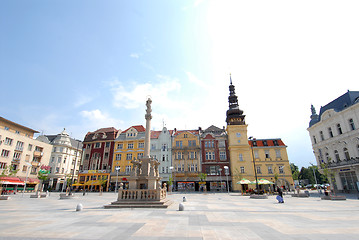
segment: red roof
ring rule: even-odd
[[[149,138],[154,139],[158,139],[159,136],[162,131],[151,131],[151,137]]]
[[[128,131],[129,129],[134,128],[139,132],[144,132],[147,130],[141,125],[135,125],[137,126],[132,126],[127,129],[124,131],[122,132],[124,133]]]
[[[253,140],[249,140],[248,143],[253,147],[259,147],[276,146],[285,146],[285,145],[281,139],[259,139],[255,140],[257,144],[257,146],[253,146]],[[264,145],[263,141],[267,141],[267,145]],[[276,145],[274,145],[274,141],[277,141],[278,144]]]

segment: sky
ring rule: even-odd
[[[226,125],[225,121],[228,104],[230,73],[238,95],[239,106],[244,112],[248,126],[248,136],[259,138],[281,138],[288,147],[289,161],[300,167],[306,167],[315,162],[307,129],[311,115],[310,106],[314,105],[319,113],[320,108],[349,90],[357,91],[359,74],[359,30],[359,1],[287,1],[231,1],[145,0],[141,1],[43,0],[6,0],[0,2],[0,61],[1,101],[0,116],[49,135],[60,133],[65,128],[74,138],[82,140],[87,132],[108,126],[123,130],[134,125],[145,125],[145,102],[148,95],[152,98],[152,130],[161,130],[164,125],[170,129],[204,129],[212,125],[222,127]]]

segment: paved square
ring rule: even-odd
[[[318,197],[302,198],[293,198],[285,195],[285,204],[278,204],[274,195],[266,199],[251,199],[247,196],[223,193],[213,194],[172,194],[167,196],[175,202],[167,209],[103,209],[104,205],[116,200],[116,195],[112,193],[105,193],[101,196],[97,193],[91,193],[85,196],[81,194],[75,194],[75,198],[67,200],[59,200],[59,193],[52,193],[48,198],[38,199],[30,199],[27,193],[22,199],[21,194],[15,195],[9,200],[0,202],[0,239],[14,240],[25,239],[145,239],[243,239],[247,240],[272,239],[359,239],[359,199],[349,199],[345,201],[328,201],[322,200]],[[185,211],[178,211],[178,206],[182,201],[182,196],[186,196]],[[83,204],[84,209],[79,212],[74,211],[78,203]]]

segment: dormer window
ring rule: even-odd
[[[268,146],[267,141],[268,140],[263,140],[263,144],[264,146]]]
[[[255,141],[253,141],[253,146],[257,146],[257,142]]]

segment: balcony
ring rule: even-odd
[[[359,165],[359,157],[354,158],[346,159],[336,161],[332,161],[327,164],[328,168],[334,168],[347,167],[351,167],[355,165]]]
[[[18,145],[15,149],[15,151],[19,151],[22,152],[23,151],[23,147],[18,147]]]
[[[33,157],[41,158],[43,156],[43,152],[37,151],[35,150],[33,154],[35,156]]]

